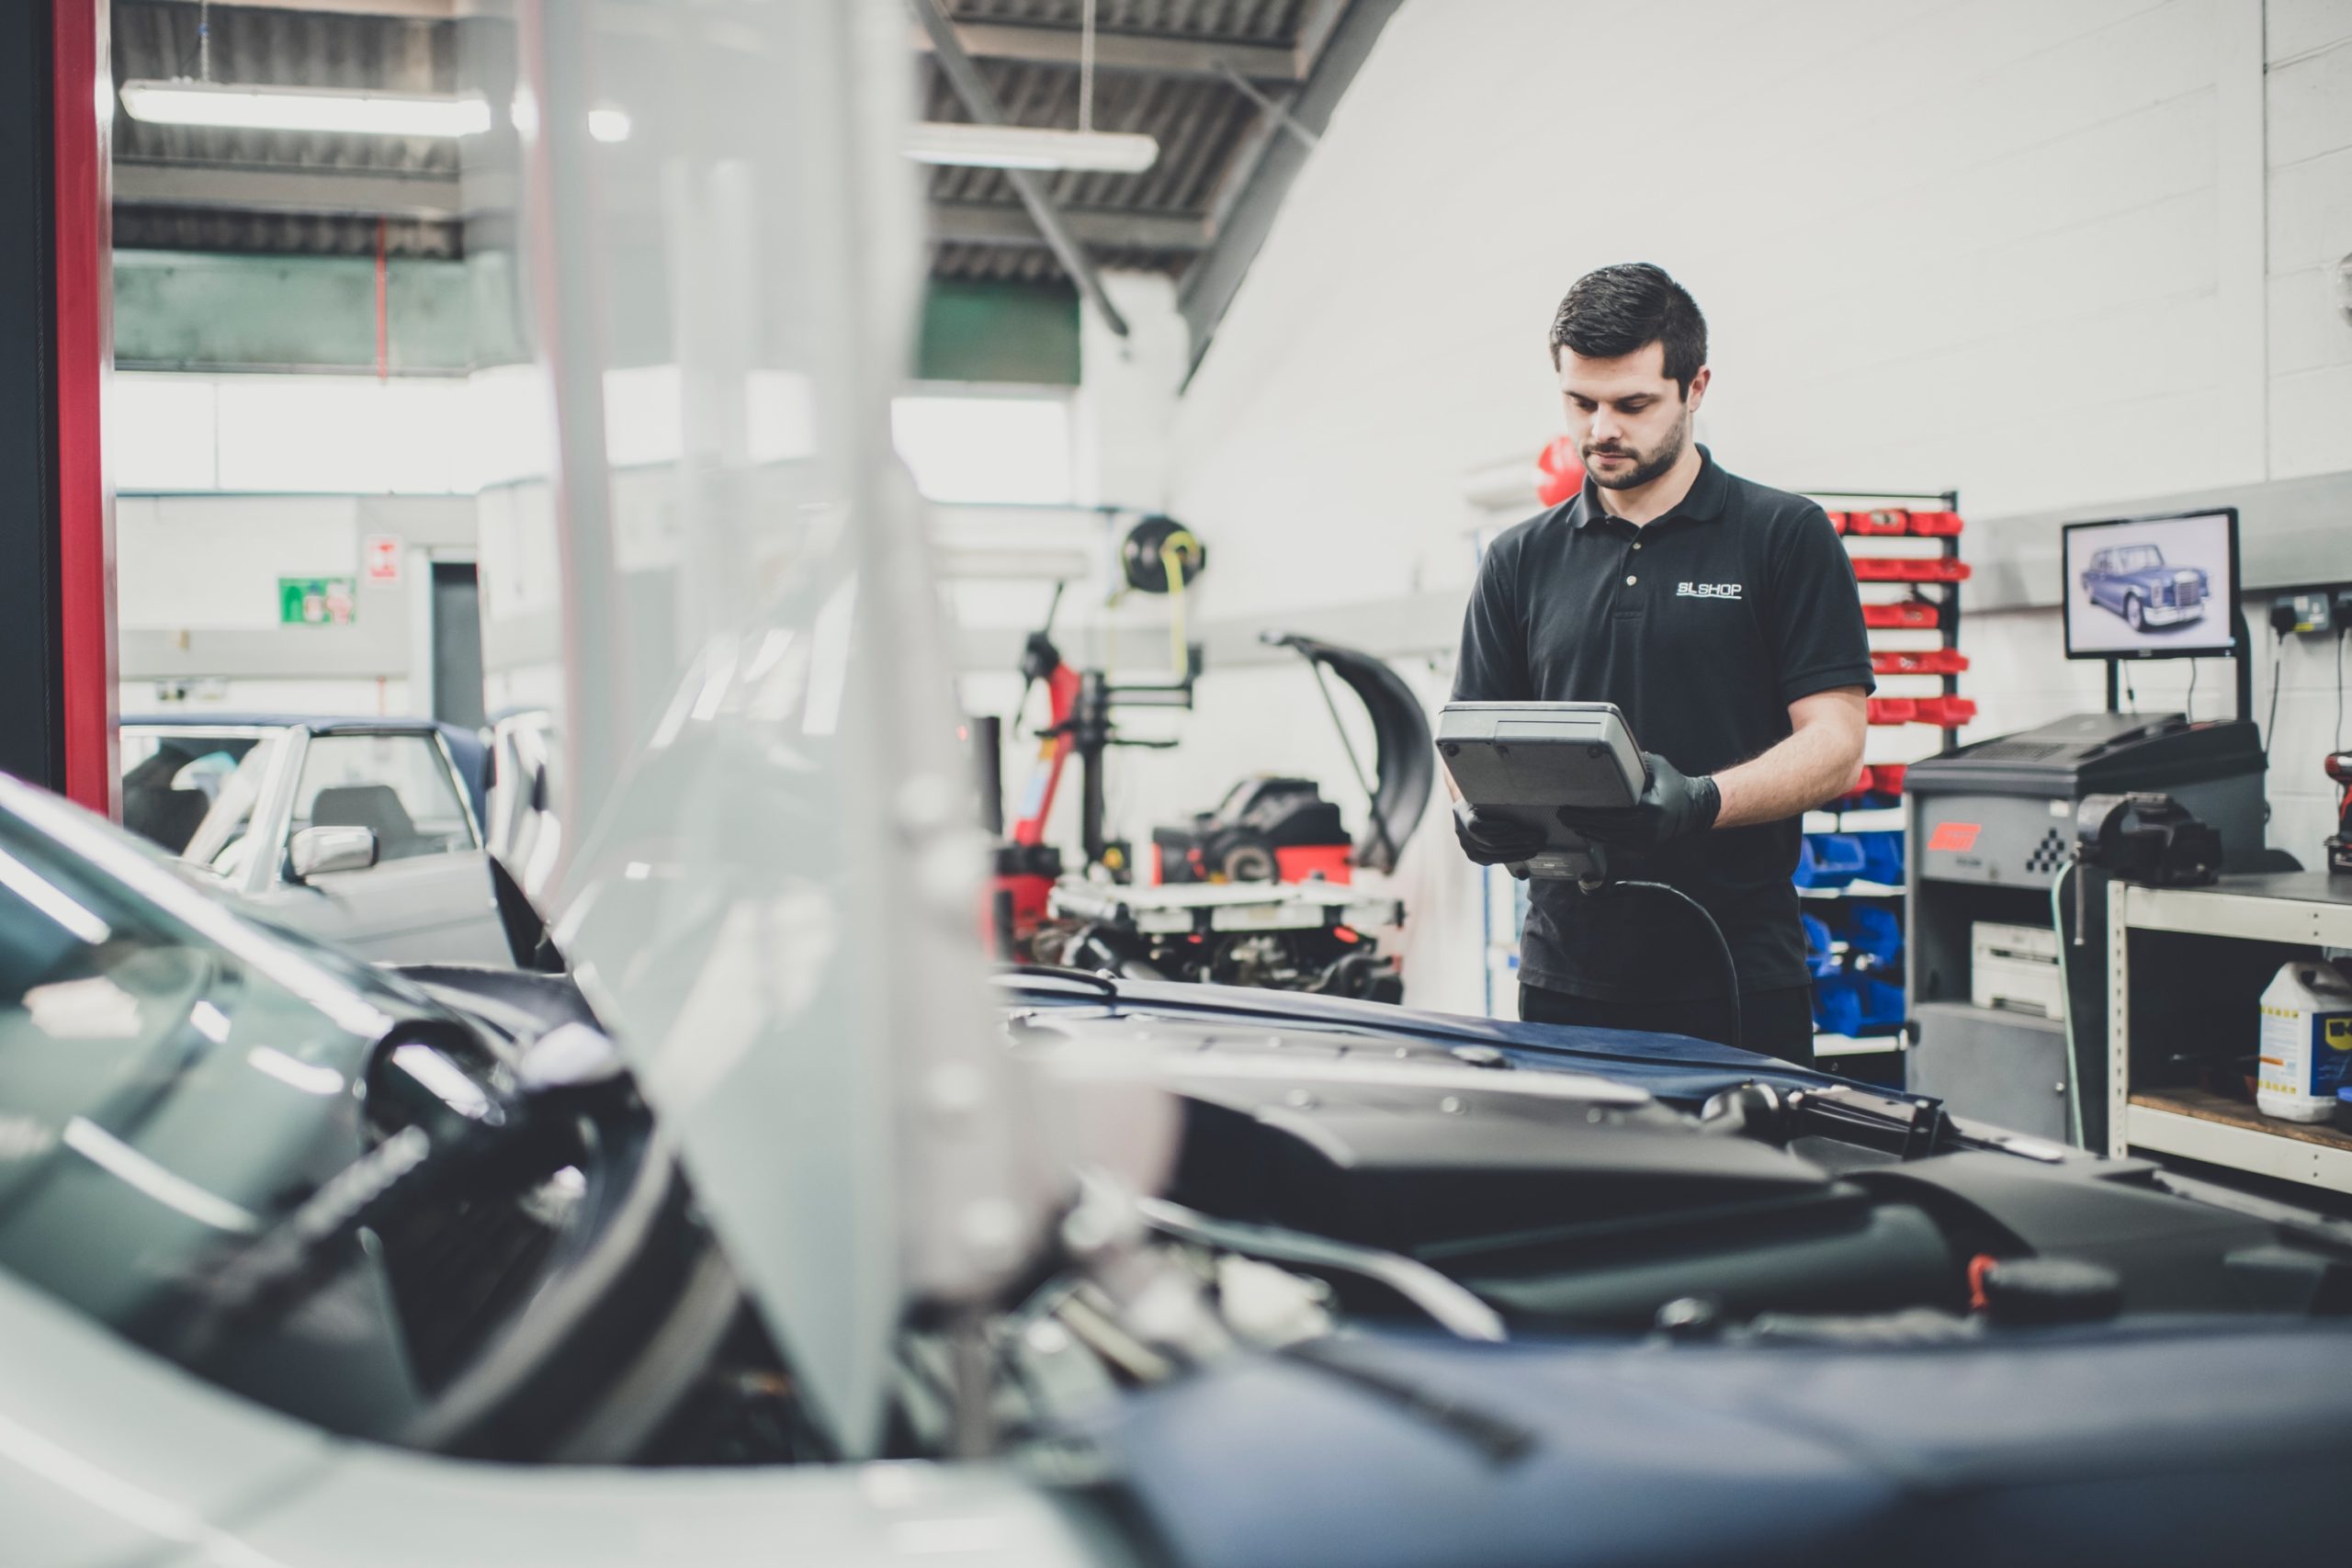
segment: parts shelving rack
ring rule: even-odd
[[[1875,666],[1882,680],[1937,682],[1933,705],[1938,753],[1956,749],[1960,726],[1973,717],[1973,706],[1960,694],[1960,677],[1967,664],[1960,650],[1962,595],[1971,571],[1960,557],[1963,525],[1957,491],[1928,492],[1813,491],[1804,492],[1825,507],[1856,562]],[[1892,1030],[1858,1036],[1817,1032],[1814,1050],[1822,1058],[1892,1058],[1896,1072],[1907,1040],[1900,1025]],[[1899,805],[1808,812],[1803,824],[1807,833],[1899,831],[1903,822]],[[1900,886],[1856,883],[1838,889],[1802,889],[1809,911],[1826,899],[1867,899],[1903,917],[1905,900]],[[1899,697],[1873,700],[1870,736],[1912,734],[1917,719],[1895,718],[1918,699]],[[1886,744],[1873,743],[1864,755],[1872,767],[1904,765],[1917,757],[1885,758]],[[1915,673],[1894,667],[1911,661],[1929,666]],[[1894,555],[1880,554],[1898,539],[1906,543]],[[1886,647],[1883,634],[1894,634],[1898,643]],[[1915,635],[1933,631],[1932,644]],[[1894,1076],[1883,1066],[1872,1076]]]

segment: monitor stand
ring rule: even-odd
[[[2233,663],[2236,718],[2250,719],[2253,704],[2250,629],[2241,604],[2232,604],[2231,625],[2234,650],[2227,656]],[[2120,659],[2110,657],[2106,660],[2105,711],[2109,714],[2120,714]]]

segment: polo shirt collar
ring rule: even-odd
[[[1728,479],[1703,443],[1698,447],[1702,466],[1689,492],[1676,507],[1653,521],[1651,525],[1669,519],[1713,520],[1722,516],[1728,491]],[[1571,519],[1574,526],[1580,529],[1595,520],[1618,521],[1600,504],[1599,486],[1589,476],[1572,505]]]

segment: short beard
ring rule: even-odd
[[[1618,491],[1628,491],[1646,486],[1669,471],[1682,456],[1690,438],[1690,420],[1687,412],[1685,417],[1661,444],[1656,452],[1645,459],[1636,452],[1636,460],[1631,470],[1623,478],[1606,477],[1593,466],[1590,453],[1583,453],[1587,473],[1599,487]]]

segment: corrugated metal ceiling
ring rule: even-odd
[[[1264,137],[1263,111],[1216,69],[1210,45],[1229,44],[1262,67],[1291,49],[1330,0],[1097,0],[1096,22],[1102,44],[1125,43],[1131,55],[1097,70],[1092,117],[1098,129],[1148,133],[1161,143],[1159,163],[1139,175],[1064,173],[1050,178],[1055,199],[1086,230],[1089,253],[1104,265],[1183,273],[1205,243],[1221,187],[1252,140]],[[365,171],[454,177],[460,153],[450,141],[192,130],[143,124],[117,114],[116,158],[150,176],[141,203],[118,209],[118,243],[338,254],[373,247],[374,220],[345,214],[292,214],[173,203],[172,170]],[[458,85],[458,23],[217,4],[210,11],[210,73],[215,81],[451,92]],[[1016,124],[1063,127],[1079,124],[1080,73],[1073,59],[1085,0],[948,0],[946,9],[958,26],[996,28],[994,55],[976,49],[979,65]],[[1056,280],[1063,276],[1000,171],[943,168],[931,172],[928,188],[944,236],[932,248],[935,276]],[[112,0],[117,81],[198,73],[198,5],[189,0]],[[387,226],[391,247],[403,254],[459,254],[462,229],[454,221],[406,218]],[[934,63],[923,56],[917,97],[924,115],[944,120],[970,118]],[[1170,70],[1151,69],[1158,45],[1177,51]],[[1117,220],[1140,215],[1159,221],[1131,232]]]
[[[210,79],[224,83],[448,94],[458,87],[457,33],[447,22],[217,5],[209,10]],[[174,162],[457,172],[458,144],[446,139],[306,134],[187,128],[144,123],[118,112],[113,128],[115,157],[121,162]],[[178,0],[114,0],[112,48],[116,81],[194,77],[199,74],[198,6]]]

